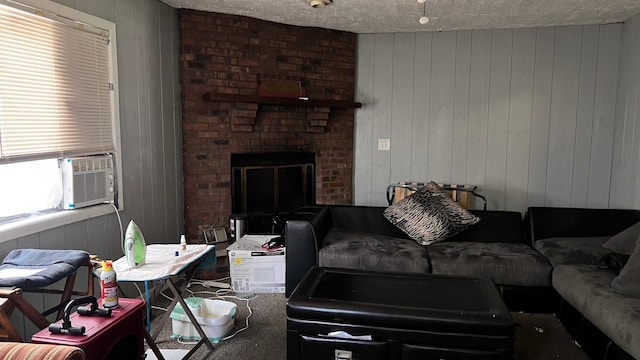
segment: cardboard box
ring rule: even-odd
[[[269,250],[264,250],[261,245],[278,235],[244,235],[241,239],[228,247],[228,253],[230,266],[231,284],[233,291],[241,293],[285,293],[285,248]]]

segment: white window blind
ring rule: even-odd
[[[60,17],[54,14],[27,7],[14,8],[0,3],[0,163],[39,159],[68,157],[111,152],[115,150],[112,131],[111,88],[109,54],[109,32]]]

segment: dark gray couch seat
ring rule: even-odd
[[[558,295],[557,314],[562,322],[591,358],[596,359],[619,360],[640,359],[640,299],[615,293],[609,285],[616,275],[607,268],[597,269],[598,258],[611,251],[602,246],[607,240],[632,226],[640,221],[640,210],[624,209],[607,209],[552,207],[529,207],[527,212],[529,239],[537,250],[546,256],[554,266],[552,274],[552,287]]]
[[[521,243],[475,242],[443,242],[428,246],[428,251],[431,259],[432,273],[438,274],[487,278],[499,285],[528,286],[551,286],[551,266],[545,258],[528,245]]]
[[[338,228],[331,228],[324,238],[323,245],[318,254],[318,261],[320,266],[364,270],[421,273],[429,273],[429,257],[425,248],[412,239],[397,238],[378,234],[373,234]]]
[[[534,245],[535,249],[545,256],[554,267],[558,265],[569,264],[586,264],[597,265],[598,259],[611,251],[602,246],[610,237],[606,237],[561,237],[542,239],[535,242]]]
[[[640,299],[621,295],[613,291],[609,285],[615,276],[612,272],[605,270],[599,270],[593,265],[559,265],[554,268],[552,276],[552,284],[555,290],[587,319],[621,348],[636,359],[640,359]]]

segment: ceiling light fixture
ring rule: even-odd
[[[314,8],[318,8],[323,7],[327,5],[332,4],[333,0],[307,0],[308,3]]]
[[[423,15],[419,18],[418,22],[423,25],[428,23],[429,22],[429,18],[426,15],[426,0],[417,0],[419,4],[420,3],[423,4]]]

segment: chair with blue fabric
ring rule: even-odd
[[[16,308],[20,311],[36,326],[40,329],[47,328],[50,322],[44,317],[57,311],[56,321],[63,317],[64,304],[75,295],[94,295],[94,286],[90,256],[86,251],[78,250],[15,249],[9,252],[0,266],[0,340],[23,341],[9,320],[12,312]],[[51,294],[60,294],[60,300],[57,305],[41,312],[23,298],[23,292],[29,292]],[[87,266],[87,287],[83,290],[74,290],[75,281],[78,269],[83,266]],[[66,278],[64,289],[58,289],[53,285]]]

